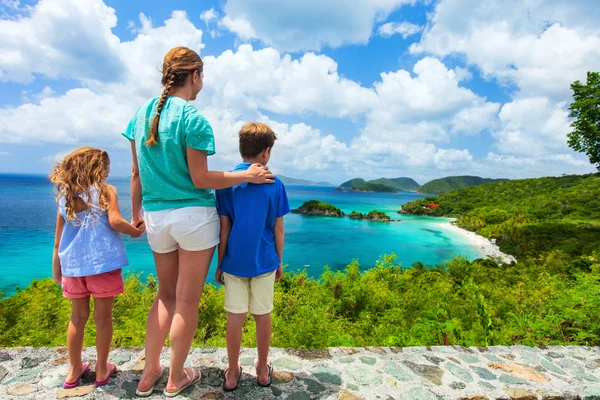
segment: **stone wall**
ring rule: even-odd
[[[222,391],[222,372],[227,363],[226,349],[198,348],[192,350],[187,364],[200,367],[202,378],[199,384],[185,391],[179,398],[202,399],[285,399],[296,400],[325,399],[329,400],[378,399],[436,400],[441,399],[573,399],[600,400],[600,348],[580,347],[548,347],[532,348],[523,346],[478,348],[467,348],[456,346],[439,347],[389,348],[333,348],[325,350],[272,349],[270,356],[275,368],[273,384],[269,389],[256,386],[253,364],[256,353],[255,349],[242,349],[241,360],[244,370],[238,390],[228,394]],[[78,396],[97,400],[135,398],[135,389],[144,364],[143,350],[136,348],[119,348],[112,351],[110,360],[118,365],[119,373],[107,387],[93,389],[94,373],[89,374],[78,389],[66,390],[60,388],[69,365],[65,348],[15,348],[0,350],[0,399],[51,399]],[[95,357],[94,348],[85,348],[84,360],[93,364]],[[151,398],[163,399],[164,378]],[[168,351],[164,350],[163,357],[164,365],[168,365]]]

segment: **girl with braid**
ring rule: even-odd
[[[195,100],[203,85],[203,61],[195,51],[184,47],[176,47],[169,51],[164,59],[162,71],[163,94],[149,100],[138,109],[123,134],[131,143],[133,166],[131,186],[132,198],[133,226],[145,223],[149,243],[153,253],[158,280],[158,293],[148,315],[145,348],[145,367],[137,389],[137,396],[149,397],[166,369],[160,363],[160,355],[166,339],[170,335],[171,351],[169,377],[163,394],[172,398],[201,379],[198,368],[184,367],[197,327],[199,302],[215,247],[219,243],[220,225],[212,189],[221,189],[249,182],[257,184],[272,183],[274,177],[265,165],[254,164],[247,171],[229,172],[212,171],[208,169],[207,157],[215,154],[215,143],[211,125],[189,101]]]

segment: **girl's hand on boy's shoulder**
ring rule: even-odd
[[[223,271],[219,268],[217,268],[215,275],[215,281],[219,284],[224,284],[223,275]]]
[[[282,278],[282,273],[283,273],[281,264],[277,270],[276,269],[275,280],[278,281]]]

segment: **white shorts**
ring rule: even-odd
[[[274,293],[274,286],[276,270],[257,277],[251,278],[238,277],[223,272],[223,277],[226,289],[225,296],[224,307],[227,312],[239,314],[249,312],[254,315],[262,315],[270,313],[273,309]]]
[[[219,244],[220,232],[220,224],[218,215],[215,207],[187,207],[183,208],[163,210],[159,211],[145,212],[144,215],[148,240],[152,251],[159,253],[170,253],[180,248],[187,251],[199,251],[209,249]]]

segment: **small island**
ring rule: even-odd
[[[342,211],[333,205],[317,200],[311,200],[306,202],[300,207],[291,211],[291,213],[315,216],[340,217],[348,217],[355,220],[364,220],[378,222],[396,222],[386,214],[377,210],[373,210],[366,214],[354,211],[351,214],[347,215]]]
[[[350,215],[349,213],[349,218],[358,220],[361,219],[378,222],[391,222],[391,218],[386,214],[382,212],[375,210],[371,210],[368,214],[364,214],[359,212],[353,211]]]
[[[335,217],[343,217],[346,215],[341,210],[330,204],[325,203],[318,200],[311,200],[306,202],[300,207],[291,211],[291,212],[296,214],[313,215]]]

